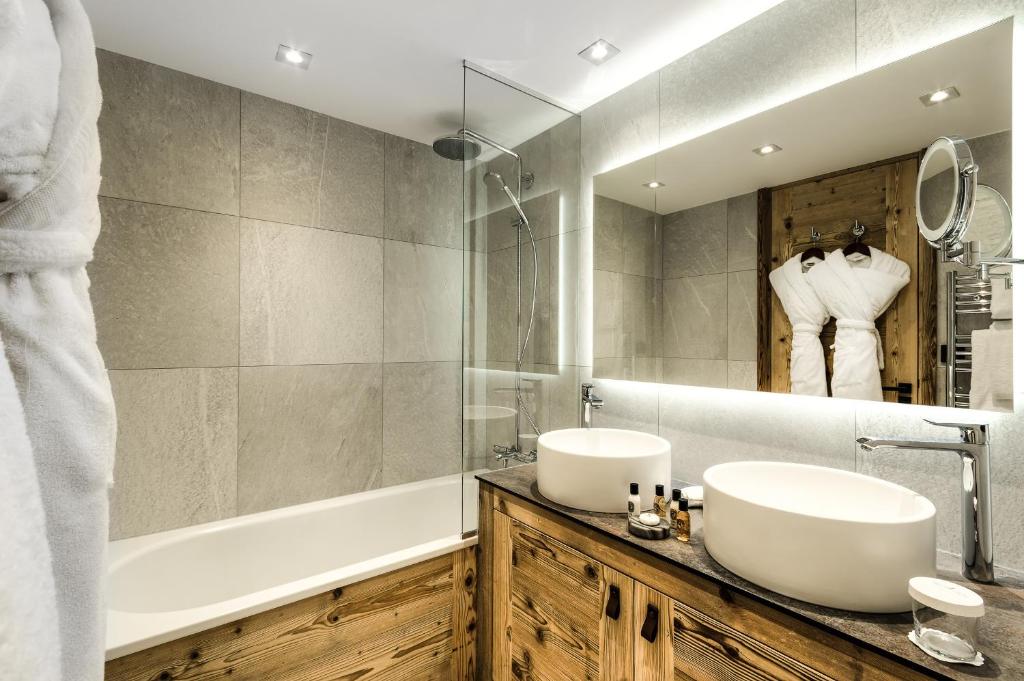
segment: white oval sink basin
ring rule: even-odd
[[[788,596],[824,606],[864,612],[889,613],[909,611],[908,579],[915,576],[934,576],[936,556],[935,507],[927,498],[891,482],[842,470],[807,465],[769,462],[738,462],[713,466],[704,472],[704,543],[710,555],[728,570],[756,584]]]
[[[537,480],[539,492],[547,498],[563,505],[587,511],[625,513],[630,482],[639,482],[641,497],[646,505],[652,502],[655,484],[671,485],[671,444],[663,438],[645,433],[618,429],[594,428],[557,430],[542,434],[538,440]]]

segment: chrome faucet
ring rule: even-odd
[[[857,441],[862,449],[869,451],[886,448],[948,451],[959,454],[962,464],[962,573],[965,578],[976,582],[989,583],[994,581],[992,523],[991,518],[990,473],[990,450],[987,424],[937,423],[925,420],[935,426],[958,428],[960,432],[960,442],[883,440],[860,438]]]
[[[593,415],[593,410],[597,410],[603,408],[604,402],[593,391],[595,385],[588,383],[584,383],[581,388],[580,428],[591,428]]]

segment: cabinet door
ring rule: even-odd
[[[636,633],[636,681],[733,681],[737,679],[752,680],[799,680],[828,681],[831,677],[778,651],[754,637],[736,630],[688,606],[642,584],[636,583],[634,597],[634,625]]]
[[[632,611],[633,583],[631,579],[553,539],[495,512],[494,618],[496,622],[493,645],[494,676],[496,681],[625,681],[632,678]]]

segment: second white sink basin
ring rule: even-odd
[[[653,497],[655,484],[664,484],[668,490],[671,480],[671,444],[663,438],[645,433],[618,429],[595,428],[549,431],[538,438],[537,479],[539,492],[548,499],[567,506],[588,511],[625,513],[630,482],[639,482],[641,498],[649,505]]]
[[[704,471],[704,543],[710,555],[728,570],[756,584],[791,597],[824,606],[864,612],[889,613],[909,611],[908,579],[917,576],[934,576],[936,555],[935,507],[927,498],[891,482],[842,470],[807,465],[767,462],[738,462],[714,466]]]

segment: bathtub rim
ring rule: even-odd
[[[463,537],[460,522],[455,533],[331,570],[203,606],[170,611],[140,613],[106,608],[106,661],[111,660],[313,596],[476,545],[479,541],[476,536]],[[115,541],[109,543],[107,568],[103,579],[109,579],[114,570],[143,553],[154,551],[198,535],[214,533],[255,524],[269,518],[285,518],[357,503],[362,500],[382,496],[382,492],[397,495],[448,483],[458,490],[462,483],[462,474],[425,480],[321,500]]]

